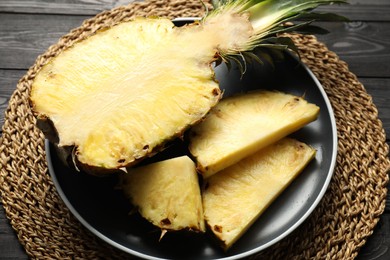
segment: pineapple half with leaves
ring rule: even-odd
[[[167,231],[189,230],[193,231],[204,232],[205,228],[201,196],[197,173],[194,162],[188,156],[182,156],[134,168],[129,168],[127,173],[121,173],[121,187],[125,195],[138,210],[142,216],[154,225],[162,229],[162,235]]]
[[[306,166],[315,157],[315,150],[311,147],[294,139],[289,138],[285,138],[252,155],[212,176],[205,181],[204,188],[202,194],[204,214],[207,225],[220,241],[222,246],[225,250],[229,249],[259,217],[266,209]]]
[[[315,16],[325,17],[310,11],[320,5],[346,2],[342,0],[246,0],[230,1],[213,1],[215,8],[199,21],[183,27],[175,27],[170,20],[162,18],[138,18],[103,29],[67,48],[41,68],[33,80],[30,98],[32,108],[45,135],[61,147],[71,147],[73,161],[84,169],[111,170],[133,165],[144,158],[154,154],[163,148],[165,143],[177,136],[181,136],[186,129],[200,121],[221,98],[221,92],[214,76],[213,64],[223,61],[236,60],[248,56],[255,58],[250,52],[256,47],[273,47],[279,49],[286,49],[292,46],[291,41],[278,41],[277,33],[294,30],[311,22],[303,21],[291,26],[284,26],[285,22],[294,19],[308,17],[311,21]]]
[[[206,178],[252,154],[294,132],[316,119],[319,113],[319,107],[313,104],[309,103],[301,97],[296,96],[282,92],[262,90],[238,95],[221,100],[210,112],[207,116],[204,121],[192,128],[189,135],[190,139],[189,149],[191,153],[196,159],[198,169],[202,174]]]

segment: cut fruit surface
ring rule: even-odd
[[[227,98],[219,102],[217,106],[212,109],[203,122],[195,126],[191,129],[189,150],[196,159],[198,169],[202,174],[206,178],[252,154],[272,143],[292,133],[317,118],[319,111],[319,107],[304,100],[303,98],[281,92],[271,91],[257,91]]]
[[[128,169],[128,173],[121,174],[122,188],[124,193],[138,210],[142,216],[156,226],[164,230],[188,230],[204,232],[205,228],[200,190],[197,173],[193,162],[188,156],[183,156],[135,168]]]
[[[35,109],[42,115],[49,117],[58,133],[60,146],[77,146],[77,158],[82,164],[111,169],[129,165],[161,148],[164,142],[182,134],[185,129],[202,118],[220,98],[219,86],[213,79],[213,72],[207,62],[199,66],[199,59],[195,59],[185,47],[183,42],[173,41],[173,23],[166,19],[139,19],[132,22],[119,24],[108,30],[102,31],[68,49],[42,68],[34,81],[31,97]]]
[[[230,248],[244,233],[277,197],[305,167],[315,157],[315,150],[305,144],[290,138],[286,138],[275,143],[232,166],[207,179],[202,193],[204,214],[206,222],[214,234],[221,242],[224,249]]]
[[[221,97],[212,66],[213,62],[240,60],[236,57],[251,57],[256,60],[252,51],[257,47],[268,48],[272,46],[278,50],[292,48],[293,42],[285,39],[278,41],[275,35],[282,32],[289,31],[300,26],[285,26],[285,21],[306,15],[312,20],[317,15],[307,12],[318,6],[345,0],[296,0],[292,1],[278,0],[239,0],[237,1],[213,1],[215,8],[199,21],[183,27],[175,27],[170,20],[162,18],[139,18],[119,23],[109,28],[105,28],[63,50],[39,70],[32,82],[31,103],[35,115],[42,121],[39,126],[53,133],[44,133],[49,138],[56,141],[60,147],[74,146],[74,161],[85,169],[99,168],[113,170],[132,165],[162,149],[167,141],[183,134],[184,131],[201,120]]]

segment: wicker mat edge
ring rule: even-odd
[[[354,74],[350,72],[346,63],[342,61],[322,43],[313,36],[290,35],[298,47],[303,61],[313,72],[322,84],[332,104],[336,119],[339,140],[336,170],[327,192],[315,211],[298,229],[285,239],[254,257],[270,259],[321,258],[350,259],[357,256],[358,252],[372,232],[384,210],[387,191],[388,172],[390,165],[385,133],[372,100]],[[32,81],[40,67],[59,52],[100,29],[137,16],[157,15],[172,18],[202,16],[204,9],[198,0],[184,1],[163,1],[151,0],[146,2],[137,2],[100,13],[66,35],[39,57],[27,73],[19,82],[15,91],[10,100],[0,142],[0,188],[2,202],[8,218],[27,254],[32,258],[80,258],[123,259],[127,256],[96,238],[84,228],[71,214],[59,197],[47,171],[44,147],[44,137],[35,126],[35,120],[29,105],[29,95]]]

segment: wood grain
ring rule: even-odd
[[[390,21],[390,16],[388,15],[390,11],[390,2],[387,0],[369,0],[371,1],[363,0],[349,0],[347,5],[341,5],[325,6],[318,8],[318,11],[331,12],[346,16],[352,21],[356,20],[375,21]]]
[[[23,260],[28,259],[24,249],[17,238],[15,232],[11,227],[8,220],[5,216],[4,209],[0,202],[0,259]]]
[[[390,241],[390,219],[389,214],[384,214],[381,218],[374,230],[374,234],[368,240],[365,246],[361,249],[359,254],[356,260],[388,260],[390,255],[390,247],[389,249]]]
[[[82,16],[45,15],[19,14],[0,14],[0,68],[5,69],[25,69],[30,67],[38,56],[44,52],[49,46],[57,42],[61,36],[67,34],[70,30],[79,26],[86,17]]]
[[[318,35],[318,39],[323,42],[325,42],[328,48],[336,53],[343,60],[349,64],[349,70],[360,77],[387,77],[390,70],[390,28],[388,23],[376,22],[360,22],[338,23],[326,23],[322,22],[317,24],[332,32],[325,35]]]
[[[20,78],[25,74],[26,70],[8,70],[0,69],[0,113],[1,111],[0,118],[0,125],[2,126],[4,122],[4,112],[8,106],[8,103],[10,99],[10,97],[16,88],[17,83]]]
[[[387,135],[387,139],[389,142],[390,132],[390,105],[389,98],[390,78],[359,78],[359,80],[364,86],[367,92],[372,96],[374,104],[375,104],[378,110],[379,118],[381,119],[384,128]],[[381,64],[376,64],[379,66]]]
[[[0,126],[4,121],[4,112],[18,81],[26,72],[29,67],[34,63],[35,59],[51,45],[57,42],[60,37],[81,24],[86,19],[102,11],[121,5],[133,2],[132,0],[0,0]],[[343,23],[335,23],[323,22],[318,24],[329,30],[330,34],[318,36],[319,40],[326,43],[329,49],[337,53],[341,59],[347,62],[351,71],[357,75],[376,105],[386,133],[390,137],[390,4],[390,0],[349,0],[350,4],[345,6],[329,6],[318,8],[322,12],[336,12],[347,17],[352,21]],[[359,253],[358,260],[390,260],[390,195],[387,194],[386,209],[372,235]],[[6,217],[0,202],[0,259],[28,259]],[[386,143],[390,144],[388,137]]]
[[[101,11],[110,9],[122,5],[129,4],[135,0],[118,0],[114,1],[106,0],[79,0],[67,1],[35,0],[2,0],[0,3],[0,12],[18,13],[49,14],[60,14],[83,15],[93,15]],[[363,19],[369,21],[390,21],[390,3],[386,0],[372,0],[368,1],[360,0],[349,0],[349,5],[340,5],[321,7],[317,11],[330,12],[336,12],[342,15],[346,15],[352,20]]]
[[[0,3],[0,12],[19,13],[47,14],[54,14],[89,15],[93,15],[100,12],[104,10],[108,10],[121,5],[126,5],[134,1],[131,0],[118,0],[114,1],[110,0],[81,0],[65,1],[55,0],[57,1],[47,0],[2,0]]]

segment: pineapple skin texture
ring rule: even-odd
[[[281,92],[261,90],[235,96],[221,100],[210,112],[206,117],[204,121],[192,128],[189,135],[190,142],[189,147],[190,152],[196,158],[198,171],[206,178],[236,163],[242,159],[294,132],[316,119],[319,113],[319,107],[306,101],[303,98]]]
[[[288,138],[285,138],[244,159],[238,163],[223,170],[207,179],[202,194],[204,214],[207,225],[220,241],[224,249],[228,250],[245,232],[260,216],[267,208],[278,196],[298,175],[315,156],[315,150],[309,146],[296,140]]]
[[[142,216],[154,225],[164,230],[176,231],[183,230],[188,230],[200,232],[205,232],[205,227],[200,189],[198,178],[194,162],[188,156],[183,156],[135,168],[128,169],[128,174],[121,174],[122,188],[124,193],[130,200],[133,205],[137,207]]]

